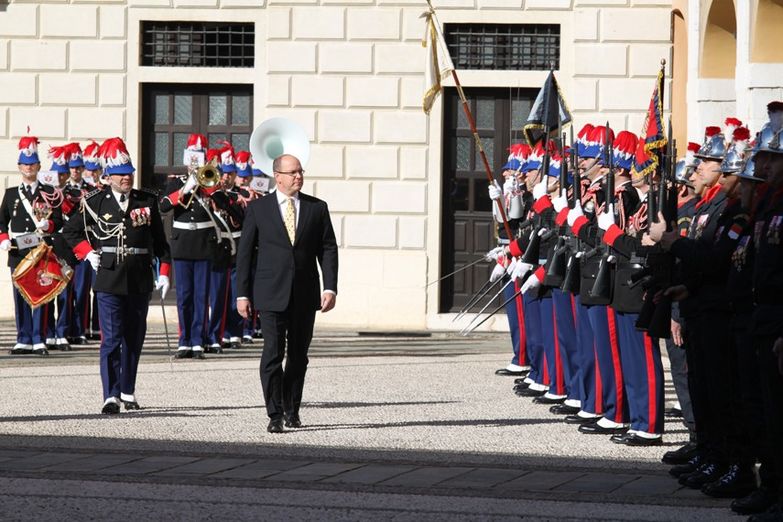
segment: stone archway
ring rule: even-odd
[[[706,17],[703,34],[699,72],[700,78],[716,78],[729,79],[735,77],[736,59],[737,27],[734,2],[730,0],[713,0]]]
[[[783,62],[783,46],[773,43],[779,41],[781,29],[783,29],[783,0],[756,0],[753,21],[751,28],[751,46],[750,61],[761,63],[776,63]]]

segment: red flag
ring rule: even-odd
[[[659,163],[659,154],[666,146],[667,140],[663,124],[663,109],[662,96],[664,87],[663,67],[659,72],[640,136],[639,144],[636,151],[634,164],[632,168],[632,176],[635,180],[656,170]]]

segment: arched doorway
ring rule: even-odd
[[[700,78],[716,78],[729,79],[735,77],[737,27],[734,4],[733,0],[713,0],[708,12],[706,22],[704,26],[699,73]]]
[[[783,23],[783,0],[757,0],[752,27],[751,42],[751,62],[766,63],[776,63],[783,62],[783,46],[778,44]]]

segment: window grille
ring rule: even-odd
[[[141,65],[146,66],[213,67],[254,67],[254,23],[160,22],[144,21],[141,26]]]
[[[560,45],[560,26],[556,24],[445,24],[445,38],[452,59],[457,69],[512,70],[549,70],[552,66],[556,71],[559,67]]]

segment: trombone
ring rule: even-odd
[[[193,191],[189,193],[186,203],[180,200],[180,204],[185,208],[189,208],[196,194],[197,188],[212,188],[219,184],[221,180],[221,174],[213,162],[209,162],[199,167],[195,158],[192,158],[189,168],[189,177],[194,175],[197,185]]]

